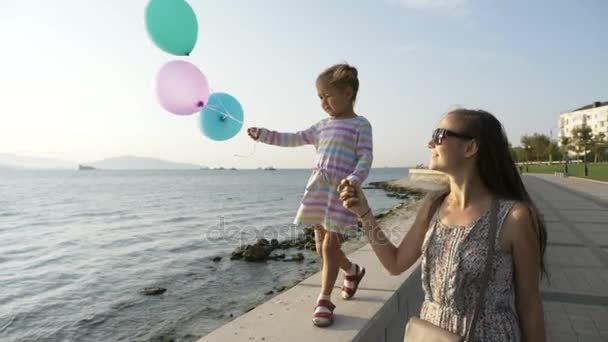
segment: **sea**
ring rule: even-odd
[[[303,262],[270,261],[255,263],[230,259],[230,253],[241,244],[254,242],[261,238],[282,240],[297,236],[302,231],[292,223],[311,170],[222,170],[142,171],[0,170],[0,341],[194,341],[276,295],[281,289],[292,286],[319,269],[316,254],[311,251],[286,250],[287,254],[301,252],[305,257]],[[367,193],[375,213],[389,210],[404,201],[390,197],[382,190],[367,189]],[[367,182],[399,179],[407,176],[408,168],[379,168],[372,170]],[[148,287],[163,287],[167,292],[157,296],[145,296],[141,291]]]

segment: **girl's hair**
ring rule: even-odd
[[[483,183],[493,194],[499,198],[523,202],[527,207],[539,240],[540,250],[540,264],[541,274],[547,275],[544,258],[547,241],[547,233],[545,223],[525,187],[510,153],[507,137],[503,125],[490,113],[484,110],[456,109],[447,113],[463,117],[465,124],[464,133],[468,134],[476,140],[478,145],[477,162],[476,166]]]
[[[343,90],[348,87],[352,88],[353,94],[352,102],[355,102],[359,87],[358,72],[356,68],[348,64],[345,63],[341,64],[336,64],[328,68],[321,73],[318,78],[322,78],[328,81],[330,85]]]

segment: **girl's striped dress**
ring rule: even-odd
[[[296,216],[294,223],[308,226],[321,225],[328,231],[344,233],[347,228],[356,227],[357,220],[355,215],[343,207],[337,191],[337,187],[341,180],[346,178],[352,183],[361,184],[368,176],[373,157],[372,129],[368,120],[360,115],[349,119],[339,119],[327,118],[317,123],[306,130],[295,133],[281,133],[260,128],[259,142],[278,146],[293,147],[309,144],[315,146],[317,153],[316,164],[309,180]]]

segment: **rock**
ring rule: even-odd
[[[304,260],[304,255],[302,253],[298,253],[294,255],[292,255],[288,258],[285,258],[284,261],[289,261],[300,262]]]
[[[305,229],[304,227],[304,234],[307,236],[312,236],[314,239],[314,228],[310,227],[306,227]]]
[[[265,295],[270,295],[274,294],[274,291],[271,290],[267,292],[266,291]]]
[[[303,261],[304,259],[304,255],[301,253],[297,253],[296,257],[296,261]]]
[[[218,257],[215,257],[211,260],[214,262],[218,262],[222,260],[222,257],[216,256]]]
[[[256,245],[263,246],[270,246],[270,242],[268,240],[264,239],[259,239],[256,244]]]
[[[154,287],[147,287],[149,288],[144,288],[142,291],[143,294],[147,296],[161,295],[162,294],[167,290],[166,288]]]
[[[279,241],[276,239],[272,239],[270,243],[270,244],[273,248],[277,248],[279,245]]]
[[[252,245],[254,246],[248,246],[248,247],[243,253],[243,257],[248,261],[261,261],[266,260],[272,251],[272,248],[268,246]]]
[[[274,254],[276,255],[272,255],[267,258],[270,259],[277,261],[275,260],[283,259],[285,258],[285,254]]]
[[[249,245],[242,245],[238,247],[231,253],[231,260],[238,259],[242,258],[244,253],[248,246]]]

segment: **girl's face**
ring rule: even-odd
[[[433,136],[428,145],[431,156],[430,155],[429,169],[443,172],[447,174],[452,174],[466,165],[474,162],[474,157],[477,151],[477,146],[475,141],[466,130],[462,119],[458,115],[448,114],[439,122],[436,130],[433,132]]]
[[[343,90],[333,86],[323,78],[319,78],[316,83],[318,95],[321,101],[321,105],[325,112],[329,114],[332,117],[339,117],[350,114],[352,111],[352,90],[349,86]]]

